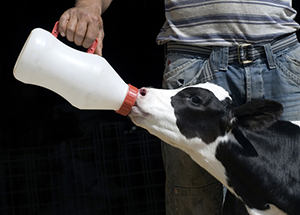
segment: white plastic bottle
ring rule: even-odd
[[[64,44],[49,32],[39,28],[32,30],[16,62],[14,69],[14,74],[15,78],[24,83],[42,86],[55,92],[62,96],[74,106],[80,109],[92,109],[113,110],[122,115],[127,115],[130,111],[135,102],[138,93],[138,89],[130,85],[125,83],[105,59],[97,55],[82,52],[74,49]]]

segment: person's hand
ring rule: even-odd
[[[66,37],[70,41],[75,43],[76,45],[81,46],[88,48],[92,45],[95,39],[98,38],[99,42],[97,47],[94,53],[102,56],[103,38],[104,38],[103,23],[101,16],[101,8],[99,5],[87,4],[79,4],[73,8],[69,9],[63,13],[59,20],[59,31],[62,37]]]

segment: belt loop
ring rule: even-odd
[[[213,46],[212,56],[212,63],[215,71],[222,70],[227,70],[228,64],[229,47],[223,47],[215,46],[214,48]]]
[[[272,48],[270,43],[268,43],[264,45],[265,53],[267,58],[269,69],[274,69],[276,68],[275,57],[273,53]]]
[[[164,47],[163,46],[164,50],[164,57],[166,60],[166,58],[168,51],[167,47],[167,43],[163,45]]]

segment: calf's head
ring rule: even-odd
[[[250,130],[259,130],[270,126],[278,120],[282,112],[282,105],[274,101],[266,100],[257,100],[249,102],[239,107],[233,107],[231,99],[227,91],[220,87],[209,83],[205,83],[179,89],[169,90],[146,88],[141,88],[135,105],[132,109],[129,115],[132,120],[135,124],[148,130],[149,132],[170,144],[180,148],[190,148],[189,144],[192,144],[193,140],[197,139],[198,148],[202,144],[206,145],[216,140],[218,137],[223,136],[232,129],[237,126]]]

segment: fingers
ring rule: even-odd
[[[66,32],[65,34],[67,28],[68,20],[70,19],[70,15],[68,11],[65,11],[62,15],[59,20],[59,31],[61,35],[61,36],[65,37],[66,36]]]
[[[59,24],[59,31],[62,36],[66,36],[68,40],[75,43],[76,45],[81,46],[88,48],[93,44],[95,38],[98,38],[99,42],[98,46],[95,52],[96,54],[101,55],[102,51],[102,41],[104,37],[103,27],[103,23],[100,14],[96,12],[85,9],[77,8],[72,8],[63,13],[64,14],[60,17]]]
[[[67,22],[66,35],[67,39],[72,42],[74,42],[74,38],[76,33],[77,19],[77,17],[73,15],[73,17],[70,13],[70,18]]]
[[[67,37],[69,33],[71,35],[69,36],[74,38],[73,39],[76,45],[81,46],[83,45],[86,49],[87,48],[93,43],[93,40],[89,38],[86,38],[86,33],[91,30],[89,30],[86,22],[80,21],[78,23],[78,20],[76,24],[75,22],[75,26],[74,28],[72,24],[72,31],[68,32]],[[71,41],[71,38],[67,39]],[[95,38],[95,36],[93,35],[94,37],[92,38]],[[95,32],[93,32],[94,33],[95,35]],[[74,32],[75,30],[75,34]]]
[[[84,21],[81,23],[86,23],[88,24],[84,26],[85,28],[84,34],[85,32],[84,38],[81,38],[83,47],[87,48],[92,44],[95,39],[99,35],[102,30],[103,32],[103,26],[102,21],[100,18],[100,17],[101,16],[92,18],[91,15],[87,15],[87,17],[82,17],[84,18],[80,19]],[[79,32],[83,29],[78,29],[77,31],[79,37]],[[99,37],[98,39],[100,39]],[[101,39],[103,39],[102,37]]]

